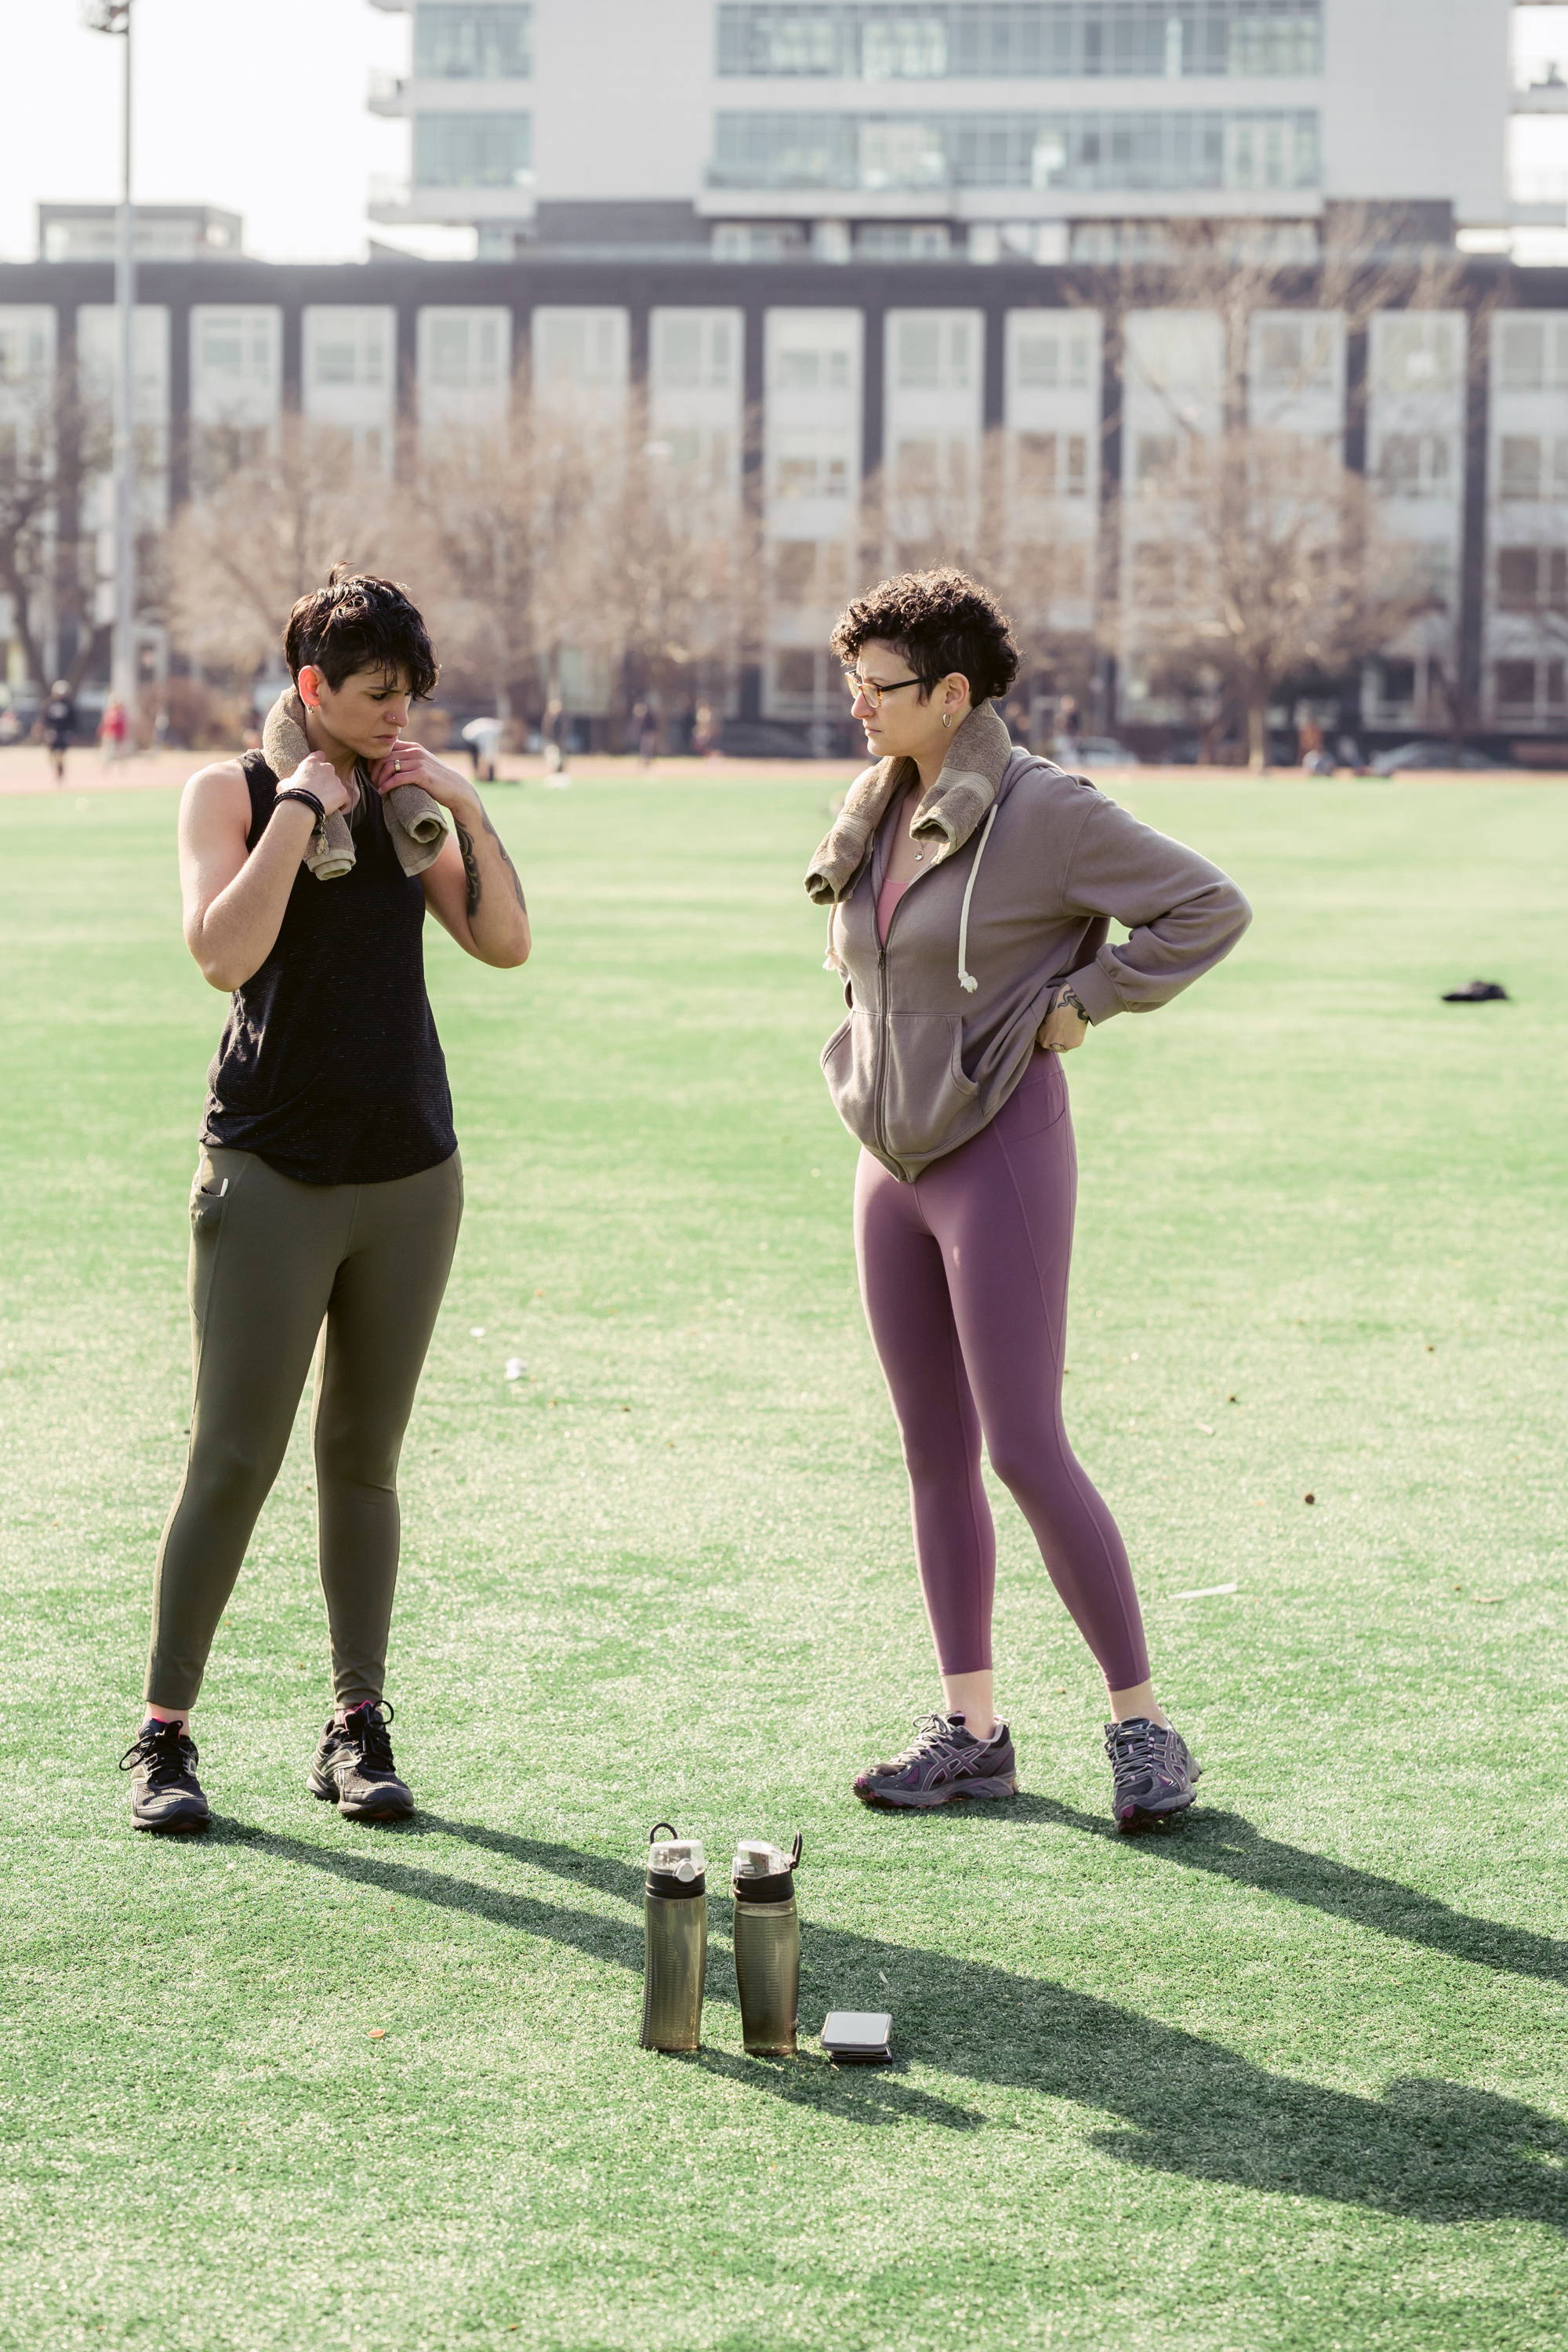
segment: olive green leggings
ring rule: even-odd
[[[396,1470],[403,1438],[452,1259],[463,1202],[458,1155],[413,1177],[362,1185],[308,1185],[279,1173],[252,1152],[205,1148],[193,1191],[190,1285],[195,1386],[186,1474],[159,1549],[146,1700],[172,1711],[195,1704],[216,1630],[237,1580],[256,1520],[279,1472],[320,1334],[313,1414],[321,1574],[327,1604],[336,1699],[341,1707],[381,1698],[400,1542]]]

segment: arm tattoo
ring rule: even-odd
[[[1058,1009],[1064,1005],[1072,1007],[1085,1024],[1089,1024],[1089,1016],[1076,992],[1069,986],[1063,989],[1058,1000]]]
[[[460,821],[453,818],[467,881],[467,895],[466,905],[468,919],[471,924],[479,908],[482,888],[481,879],[474,849],[472,835]]]
[[[519,907],[526,915],[526,906],[520,877],[487,813],[481,809],[481,816],[485,830],[495,844],[498,852],[510,876]]]

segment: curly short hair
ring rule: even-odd
[[[358,572],[342,562],[332,567],[327,584],[300,597],[290,610],[284,638],[285,659],[295,680],[305,666],[318,667],[334,691],[354,672],[374,670],[407,677],[411,696],[424,698],[433,693],[440,670],[424,620],[402,587],[387,579]]]
[[[868,641],[889,642],[903,656],[927,694],[943,676],[956,672],[968,678],[973,703],[1005,693],[1017,677],[1021,656],[1008,620],[989,592],[957,568],[940,568],[894,576],[848,604],[835,625],[829,643],[834,653],[847,668]]]

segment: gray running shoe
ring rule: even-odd
[[[854,1793],[868,1805],[905,1809],[930,1809],[957,1799],[1004,1799],[1017,1794],[1016,1759],[1006,1725],[998,1723],[990,1739],[981,1742],[967,1730],[963,1715],[934,1713],[917,1724],[913,1741],[900,1757],[865,1768],[853,1780]]]
[[[1201,1768],[1174,1727],[1156,1726],[1147,1718],[1136,1717],[1106,1726],[1105,1749],[1113,1772],[1112,1816],[1125,1832],[1157,1823],[1166,1823],[1192,1805]]]
[[[379,1820],[405,1818],[415,1811],[415,1801],[407,1786],[395,1771],[387,1727],[395,1712],[391,1706],[369,1701],[350,1711],[342,1722],[329,1720],[307,1781],[316,1798],[336,1803],[342,1818]]]
[[[120,1769],[132,1772],[131,1802],[132,1829],[183,1833],[205,1829],[210,1822],[210,1808],[194,1770],[199,1759],[197,1748],[181,1724],[149,1718],[142,1727],[135,1741],[121,1759]]]

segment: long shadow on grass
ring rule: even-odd
[[[805,2013],[828,2006],[889,2007],[901,2050],[949,2075],[1041,2093],[1121,2120],[1121,2128],[1094,2132],[1092,2143],[1114,2159],[1160,2173],[1363,2206],[1429,2222],[1521,2220],[1568,2231],[1568,2127],[1521,2104],[1443,2081],[1399,2080],[1380,2101],[1273,2074],[1226,2048],[1114,2004],[955,1954],[910,1948],[811,1922],[805,1927],[802,1992]],[[230,1832],[254,1849],[357,1883],[475,1915],[639,1971],[642,1873],[631,1865],[561,1844],[428,1817],[388,1843],[412,1845],[421,1831],[440,1833],[624,1900],[626,1915],[610,1918],[464,1880],[386,1852],[328,1850],[297,1837],[234,1825]],[[708,2063],[759,2093],[815,2103],[844,2121],[930,2115],[930,2096],[882,2077],[876,2097],[902,2089],[911,2104],[847,2110],[839,2078],[823,2068],[754,2065],[709,2053]],[[945,2121],[968,2124],[972,2112],[953,2105]]]
[[[1398,1883],[1268,1838],[1239,1814],[1199,1805],[1180,1832],[1167,1836],[1125,1839],[1112,1823],[1051,1799],[1025,1797],[1008,1810],[1008,1819],[1047,1822],[1110,1841],[1135,1862],[1147,1858],[1222,1876],[1483,1968],[1568,1984],[1568,1945],[1540,1934],[1467,1915]]]

